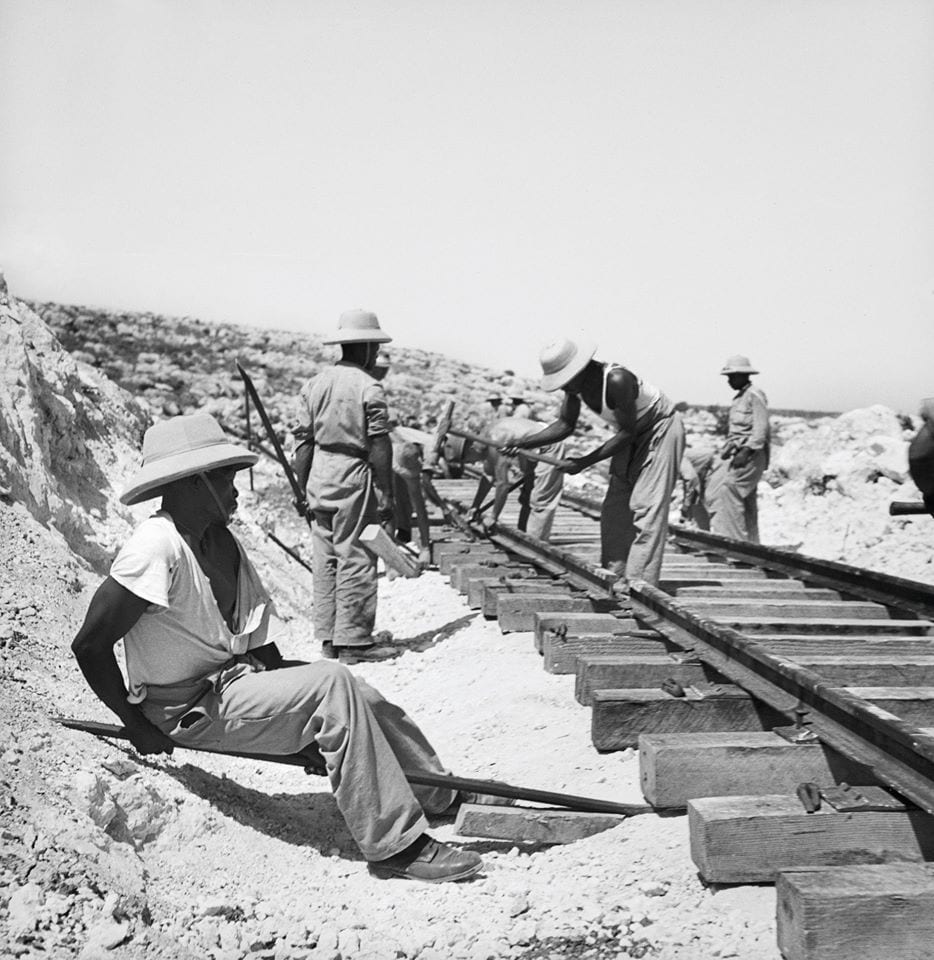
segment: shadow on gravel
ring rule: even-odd
[[[423,652],[451,637],[461,629],[467,626],[479,615],[480,611],[474,611],[469,614],[463,616],[440,627],[434,627],[410,638],[402,638],[392,637],[385,641],[388,646],[394,648],[378,658],[377,662],[385,662],[394,660],[408,652]]]
[[[463,628],[467,626],[479,615],[480,611],[474,611],[438,628],[432,628],[411,638],[394,638],[392,642],[394,646],[398,646],[400,654],[407,651],[422,652],[446,640]]]
[[[343,859],[359,861],[363,859],[351,837],[331,793],[271,794],[249,788],[227,778],[221,778],[188,763],[177,767],[163,767],[162,771],[172,777],[192,793],[207,801],[219,812],[245,826],[289,844],[319,848],[325,855],[337,847]]]

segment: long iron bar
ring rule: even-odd
[[[438,774],[427,771],[402,769],[407,780],[414,784],[540,803],[586,812],[609,813],[630,816],[654,812],[654,808],[645,804],[625,804],[567,794],[510,785],[502,782]],[[326,775],[326,771],[309,756],[302,753],[280,755],[209,749],[178,744],[178,748],[301,767],[312,774]],[[129,740],[123,727],[111,724],[68,718],[57,718],[58,722],[68,728],[112,739]]]

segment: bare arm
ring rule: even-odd
[[[141,754],[172,753],[174,742],[150,723],[137,705],[127,702],[128,693],[114,653],[114,646],[132,627],[150,604],[107,576],[92,599],[83,624],[71,645],[81,670],[91,688],[98,697],[122,722],[135,749]]]
[[[582,457],[572,459],[578,470],[586,468],[596,463],[613,456],[631,445],[635,435],[636,415],[636,402],[639,387],[636,377],[629,371],[623,368],[613,368],[607,378],[606,403],[614,411],[619,425],[616,434],[599,447]]]
[[[313,437],[309,437],[302,440],[297,447],[295,453],[293,461],[293,467],[299,487],[302,491],[306,490],[307,484],[311,469],[314,453],[314,441]]]
[[[506,450],[529,449],[544,446],[566,439],[574,432],[579,418],[581,406],[580,398],[574,394],[565,393],[561,408],[557,419],[537,433],[509,445]]]
[[[393,508],[392,445],[388,434],[382,434],[371,438],[369,461],[372,468],[375,482],[378,515],[381,523],[393,520]]]
[[[509,493],[509,461],[507,457],[497,452],[494,463],[494,474],[495,492],[493,505],[491,509],[492,520],[497,521],[506,503]]]

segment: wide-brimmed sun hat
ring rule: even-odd
[[[759,371],[753,368],[748,357],[741,355],[733,355],[728,358],[724,364],[720,372],[721,375],[727,375],[736,373],[757,374]]]
[[[242,469],[254,465],[259,456],[229,441],[215,418],[204,412],[170,418],[155,424],[144,433],[142,452],[142,465],[120,498],[122,503],[132,505],[161,495],[163,487],[170,483],[199,473],[232,466]]]
[[[541,350],[539,359],[543,370],[542,387],[545,391],[551,392],[564,386],[586,367],[596,352],[596,345],[585,341],[575,341],[565,338],[560,338],[549,343]]]
[[[392,338],[381,330],[378,319],[375,313],[361,309],[356,309],[343,312],[339,318],[337,331],[324,338],[322,342],[326,344],[375,342],[380,343],[391,342]]]

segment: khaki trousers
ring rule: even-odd
[[[518,529],[544,541],[549,539],[556,511],[559,505],[563,488],[564,475],[552,465],[520,459],[520,466],[524,474],[524,480],[519,490],[520,513],[518,520]]]
[[[444,773],[443,765],[428,740],[404,710],[384,699],[378,692],[334,660],[311,663],[291,662],[275,670],[258,671],[246,663],[233,664],[213,678],[171,687],[150,687],[141,709],[151,721],[181,745],[249,752],[280,754],[304,752],[324,760],[336,803],[352,836],[366,860],[381,860],[402,850],[428,828],[425,813],[440,813],[454,801],[454,790],[410,785],[401,771],[405,768]]]
[[[734,468],[729,459],[719,461],[709,477],[704,501],[710,514],[710,531],[734,539],[755,543],[760,543],[758,523],[757,492],[759,482],[766,468],[767,455],[763,449],[754,452],[753,459],[742,468]]]
[[[628,450],[613,457],[610,463],[610,480],[601,515],[602,566],[623,573],[627,582],[642,580],[656,586],[660,578],[664,548],[667,537],[671,496],[678,478],[685,442],[683,423],[676,412],[660,421],[638,438]]]
[[[377,569],[375,556],[364,548],[359,540],[359,533],[366,524],[376,522],[376,513],[368,509],[370,494],[368,488],[350,496],[338,510],[314,510],[312,567],[314,604],[313,618],[316,641],[330,642],[337,646],[357,646],[371,644],[377,609]]]

